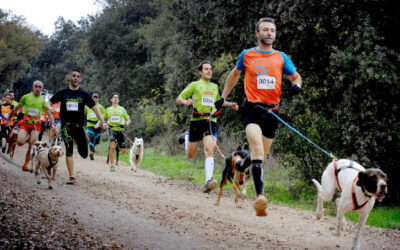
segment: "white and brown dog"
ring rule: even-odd
[[[39,169],[43,172],[45,176],[48,181],[48,188],[52,190],[51,181],[51,180],[55,181],[55,176],[57,168],[58,160],[63,154],[64,156],[64,152],[61,146],[54,145],[53,147],[42,149],[38,154],[35,161],[35,176],[37,180],[37,184],[41,183],[39,176],[38,178],[39,170]]]
[[[136,136],[133,144],[130,150],[130,158],[129,158],[132,169],[135,172],[137,172],[137,168],[138,169],[143,158],[144,146],[143,139],[141,138],[136,138]]]
[[[32,173],[34,171],[36,158],[40,150],[47,148],[47,142],[37,141],[33,143],[31,151],[30,162],[30,172]]]
[[[321,184],[315,179],[312,180],[317,187],[318,191],[318,201],[316,213],[317,219],[320,219],[323,213],[323,201],[330,201],[335,193],[337,188],[341,193],[340,198],[336,199],[337,209],[337,216],[336,229],[332,232],[334,236],[340,236],[340,230],[343,230],[344,214],[350,210],[354,210],[358,211],[360,215],[358,224],[358,228],[352,249],[360,249],[360,241],[363,227],[377,199],[380,203],[387,192],[387,177],[385,173],[379,169],[371,168],[366,170],[359,164],[351,160],[342,159],[336,160],[329,164],[322,175]]]

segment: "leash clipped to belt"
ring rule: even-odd
[[[257,105],[257,107],[262,109],[273,115],[276,118],[283,124],[286,126],[301,137],[317,148],[332,159],[336,159],[336,157],[331,153],[330,153],[323,149],[315,143],[313,142],[305,136],[300,132],[298,131],[283,120],[277,115],[272,111],[277,110],[277,108],[271,108],[267,109],[260,105]]]
[[[214,114],[216,115],[214,116],[210,115],[207,117],[207,118],[209,122],[210,135],[212,136],[214,143],[214,144],[216,147],[221,157],[224,159],[226,158],[224,154],[222,152],[217,144],[217,139],[213,136],[211,122],[211,118],[213,117],[217,117],[215,116],[217,115],[222,112],[222,109],[219,110],[217,110]],[[212,107],[210,107],[210,114],[212,113]]]

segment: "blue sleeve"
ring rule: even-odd
[[[284,52],[279,52],[282,56],[284,61],[283,72],[286,75],[293,75],[297,70],[292,61]]]
[[[244,57],[245,53],[249,50],[243,50],[240,55],[237,62],[236,66],[236,70],[237,69],[241,71],[243,71],[245,69],[244,64]]]

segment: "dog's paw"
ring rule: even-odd
[[[247,195],[247,190],[245,189],[244,188],[241,192],[242,195],[245,196]]]
[[[339,237],[340,235],[340,230],[334,230],[331,232],[333,236]]]
[[[214,204],[215,206],[219,206],[219,202],[215,202]]]
[[[316,215],[315,215],[318,220],[320,220],[322,216],[322,213],[320,212],[316,212]]]

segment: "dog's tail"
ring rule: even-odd
[[[318,190],[318,192],[322,192],[322,187],[318,181],[314,179],[312,179],[313,182],[316,186]]]

